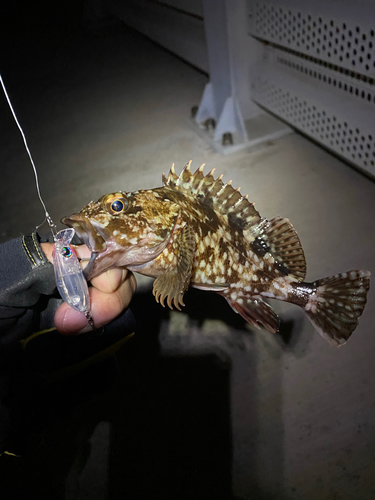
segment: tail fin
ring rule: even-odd
[[[333,346],[344,345],[358,324],[358,319],[361,315],[365,306],[367,293],[370,285],[370,271],[365,271],[355,270],[319,280],[313,283],[315,291],[310,296],[305,306],[305,311],[310,320],[319,333],[324,338]]]

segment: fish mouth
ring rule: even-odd
[[[78,213],[70,215],[72,216],[62,218],[61,221],[64,224],[74,229],[79,237],[88,247],[92,252],[101,252],[105,250],[107,246],[104,237],[104,235],[99,232],[98,228],[93,225],[91,221],[84,216]]]
[[[134,270],[138,267],[155,259],[159,254],[163,252],[169,242],[176,225],[176,219],[166,239],[156,243],[151,240],[149,236],[145,237],[136,244],[130,246],[124,247],[116,243],[107,227],[93,220],[88,218],[81,213],[76,213],[61,219],[62,223],[74,229],[81,240],[92,252],[88,265],[84,268],[84,275],[87,281],[91,280],[100,274],[114,267],[125,267]]]
[[[92,279],[97,273],[94,274],[94,268],[96,259],[99,253],[104,252],[107,248],[104,232],[97,223],[94,225],[91,221],[81,214],[76,213],[66,217],[62,217],[61,222],[69,227],[73,228],[78,236],[82,241],[89,248],[92,253],[91,254],[90,260],[84,270],[85,279],[89,280]]]

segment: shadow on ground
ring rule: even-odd
[[[7,492],[7,498],[22,498],[32,491],[36,498],[68,499],[72,498],[149,499],[231,498],[231,486],[230,360],[220,359],[215,355],[164,357],[160,354],[157,335],[166,312],[155,303],[151,294],[149,301],[141,298],[134,304],[138,318],[138,326],[136,334],[117,355],[117,359],[111,358],[59,383],[49,385],[27,384],[28,389],[23,399],[18,395],[18,412],[13,422],[13,434],[9,450],[22,457],[2,456],[0,471],[2,490]],[[96,473],[105,475],[104,482],[105,496],[98,496],[98,492],[81,489],[79,478],[90,456],[90,439],[95,429],[102,422],[110,422],[109,442],[98,443],[103,456],[91,471],[93,484]],[[72,487],[72,473],[78,480]],[[18,380],[18,388],[21,389],[22,380]],[[69,482],[69,493],[65,490]]]
[[[231,408],[231,389],[232,362],[229,355],[212,353],[163,355],[159,341],[160,330],[168,324],[169,310],[158,305],[150,292],[136,294],[132,303],[132,309],[137,321],[136,335],[113,357],[59,383],[41,387],[29,385],[24,403],[19,406],[23,411],[14,422],[13,445],[9,450],[20,454],[21,458],[1,456],[0,478],[3,491],[9,492],[8,498],[21,498],[32,492],[39,499],[71,500],[84,498],[97,499],[211,499],[232,499],[232,477],[233,455]],[[215,295],[194,291],[186,296],[186,311],[194,321],[203,322],[207,317],[228,321],[233,329],[243,330],[243,320],[233,313],[222,298]],[[252,376],[245,395],[250,402],[246,417],[246,425],[254,429],[251,457],[247,459],[249,476],[253,477],[252,498],[266,499],[257,486],[257,440],[256,361],[251,353],[246,353]],[[108,423],[109,433],[93,448],[92,435],[103,422]],[[274,448],[275,456],[282,456],[282,438],[277,437]],[[280,460],[277,465],[281,478],[283,465]],[[95,464],[89,461],[95,453],[98,457]],[[279,413],[269,418],[280,418]],[[81,482],[85,474],[87,483]]]

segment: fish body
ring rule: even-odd
[[[172,167],[168,177],[163,176],[163,187],[129,193],[121,191],[102,196],[97,202],[91,202],[78,213],[61,220],[73,228],[92,251],[92,257],[85,272],[88,280],[113,267],[124,266],[130,270],[155,278],[153,290],[156,300],[179,309],[183,306],[183,295],[189,286],[218,293],[223,296],[234,310],[255,327],[263,326],[272,333],[278,331],[280,319],[264,299],[269,298],[290,302],[302,307],[319,333],[334,346],[344,344],[358,324],[358,319],[363,311],[369,286],[370,275],[368,271],[354,270],[310,283],[305,283],[306,265],[303,249],[298,236],[288,219],[278,217],[268,221],[260,216],[252,203],[229,183],[224,184],[221,177],[215,179],[212,171],[204,176],[203,165],[192,174],[189,162],[178,177]]]

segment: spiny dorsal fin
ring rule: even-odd
[[[269,221],[264,220],[257,226],[250,230],[256,241],[258,239],[265,243],[276,262],[284,266],[287,270],[289,275],[299,281],[303,281],[306,274],[306,265],[305,258],[301,243],[297,234],[294,228],[288,219],[278,217]]]
[[[172,189],[197,198],[200,202],[212,208],[217,212],[228,218],[228,223],[237,226],[242,229],[250,227],[260,222],[260,215],[254,207],[254,204],[249,202],[247,196],[242,196],[238,189],[233,188],[230,181],[225,185],[222,180],[222,175],[215,179],[213,175],[214,168],[205,177],[203,171],[204,163],[192,174],[190,168],[192,161],[188,162],[179,176],[176,175],[173,164],[167,179],[163,174],[163,180],[164,184]]]

